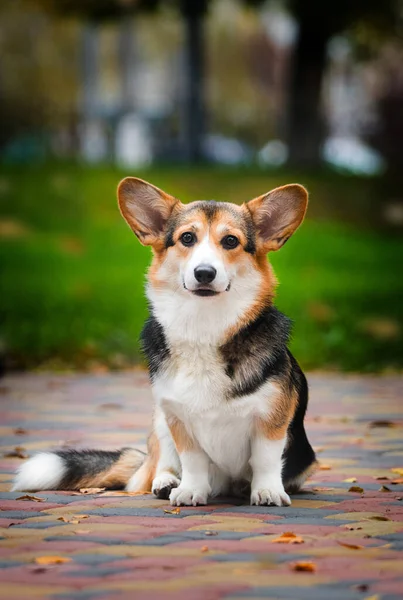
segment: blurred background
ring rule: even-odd
[[[150,250],[140,246],[121,218],[116,207],[116,184],[125,175],[141,176],[184,201],[208,198],[242,203],[279,185],[296,181],[307,186],[312,196],[307,221],[283,250],[271,257],[280,282],[277,305],[295,321],[292,348],[303,367],[312,370],[401,371],[403,366],[403,1],[399,0],[133,0],[2,0],[0,7],[0,347],[1,369],[83,369],[96,372],[132,368],[142,362],[137,339],[147,312],[143,291],[145,270],[150,260]]]

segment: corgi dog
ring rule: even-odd
[[[315,454],[306,436],[304,420],[308,399],[307,380],[287,347],[291,322],[272,305],[277,282],[266,253],[280,249],[303,221],[309,200],[306,189],[296,183],[277,188],[240,206],[228,202],[198,201],[186,204],[139,178],[127,177],[118,186],[118,201],[122,215],[141,243],[152,247],[153,259],[148,273],[147,294],[151,313],[141,335],[143,349],[147,359],[155,404],[153,427],[148,440],[148,454],[129,448],[115,451],[65,450],[39,453],[20,467],[13,490],[76,489],[83,487],[125,488],[129,491],[152,491],[158,498],[169,499],[172,505],[203,505],[218,495],[249,495],[251,505],[290,506],[289,494],[298,491],[316,466]]]

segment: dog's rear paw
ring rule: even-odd
[[[169,497],[171,505],[178,506],[184,505],[187,506],[206,505],[208,496],[211,490],[207,489],[188,489],[179,487],[172,490]]]
[[[176,488],[180,485],[180,480],[174,475],[168,472],[164,472],[155,477],[152,484],[152,492],[158,497],[156,498],[167,500],[170,496],[171,491]]]

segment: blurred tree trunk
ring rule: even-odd
[[[205,132],[204,78],[204,22],[207,6],[207,0],[180,0],[180,8],[185,26],[185,79],[184,102],[184,141],[185,157],[188,162],[197,162],[203,159],[203,140]]]
[[[121,88],[120,109],[123,114],[133,110],[134,99],[133,94],[134,90],[133,79],[133,67],[135,59],[133,18],[124,15],[119,22],[119,30],[118,47],[120,70]]]
[[[289,161],[291,165],[307,167],[316,167],[321,161],[320,153],[325,131],[324,120],[322,112],[321,99],[322,80],[326,61],[326,49],[328,38],[320,29],[320,25],[302,19],[299,24],[299,33],[294,52],[289,93],[289,105],[287,129],[288,133]]]
[[[85,124],[97,111],[98,97],[99,57],[99,44],[98,25],[89,21],[83,25],[82,56],[82,115]]]

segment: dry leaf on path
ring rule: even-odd
[[[177,508],[171,509],[163,509],[163,512],[167,514],[180,514],[180,509],[178,506]]]
[[[357,482],[357,478],[353,477],[345,479],[342,481],[348,483],[353,483]]]
[[[56,556],[42,556],[34,559],[34,562],[41,565],[46,565],[61,564],[65,563],[73,561],[72,560],[72,559],[68,557]]]
[[[308,561],[300,561],[298,562],[293,564],[292,567],[293,570],[301,572],[316,572],[317,568],[315,563]]]
[[[338,541],[337,543],[341,546],[345,547],[352,550],[360,550],[364,548],[362,545],[346,543]]]
[[[370,520],[383,521],[390,521],[390,519],[384,516],[378,515],[380,516],[377,515],[369,517]]]
[[[330,465],[326,464],[322,464],[324,463],[320,464],[319,465],[319,470],[330,470],[333,468]]]
[[[19,427],[14,429],[14,434],[17,435],[27,435],[29,433],[28,430],[25,429],[21,427]]]
[[[384,492],[389,492],[391,491],[390,488],[386,487],[388,486],[382,485],[379,489],[379,491]]]
[[[403,478],[398,478],[393,480],[392,480],[389,482],[393,485],[402,485],[403,483]]]
[[[76,515],[64,516],[59,517],[56,519],[66,523],[75,524],[79,524],[82,519],[85,519],[89,517],[89,515],[83,514],[74,514]]]
[[[208,546],[204,546],[201,548],[201,552],[203,553],[207,553],[209,550]]]
[[[362,487],[358,486],[353,486],[348,489],[348,492],[359,493],[364,493],[364,489]]]
[[[13,450],[8,452],[4,454],[4,457],[9,458],[16,458],[25,459],[29,457],[29,456],[25,448],[18,446],[16,446]]]
[[[83,535],[91,533],[91,530],[87,529],[76,529],[74,533],[78,535]]]
[[[276,543],[282,543],[297,544],[304,543],[304,541],[302,537],[298,536],[292,532],[285,532],[278,537],[272,540],[271,541],[271,542]]]
[[[79,491],[82,494],[97,494],[101,492],[105,491],[106,488],[80,488]]]
[[[403,476],[403,467],[398,467],[400,468],[394,468],[390,469],[391,471],[392,472],[397,474],[401,476]]]
[[[15,499],[23,502],[24,501],[45,502],[46,500],[47,499],[43,498],[28,494],[26,494]]]
[[[376,420],[369,423],[369,427],[372,428],[382,428],[380,427],[388,428],[397,427],[397,423],[387,420]]]

